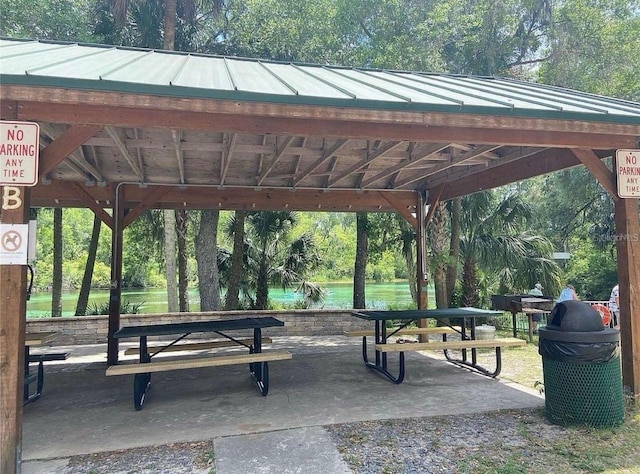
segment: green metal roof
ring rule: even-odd
[[[640,124],[640,103],[621,100],[545,85],[495,77],[469,76],[289,63],[231,57],[119,47],[114,46],[0,38],[0,83],[106,91],[174,97],[185,97],[370,109],[501,115],[558,119],[573,119],[632,124]]]

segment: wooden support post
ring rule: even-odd
[[[426,254],[426,244],[425,203],[422,196],[418,193],[417,202],[417,219],[416,242],[417,269],[416,273],[417,277],[417,305],[418,309],[428,309],[427,277]],[[419,342],[428,342],[428,335],[419,334]],[[426,318],[418,321],[418,327],[426,327],[427,323]]]
[[[615,204],[615,216],[618,280],[620,291],[620,323],[623,384],[634,398],[636,406],[640,406],[640,269],[638,263],[640,259],[640,232],[638,199],[619,199]]]
[[[107,365],[114,365],[118,363],[119,341],[112,336],[120,327],[120,319],[122,280],[123,231],[124,213],[123,192],[118,185],[115,191],[115,195],[113,213],[112,248],[111,261],[111,284],[109,304],[108,336],[107,339]]]
[[[9,473],[20,472],[22,432],[24,368],[24,350],[26,319],[26,265],[8,264],[0,264],[0,300],[2,308],[0,318],[0,473]],[[0,223],[5,224],[28,224],[30,201],[30,188],[22,187],[5,186],[0,188],[1,198]],[[16,244],[21,237],[9,232],[0,232],[0,238],[4,246]]]

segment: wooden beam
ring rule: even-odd
[[[380,195],[396,209],[415,230],[418,224],[416,214],[411,209],[407,207],[406,203],[399,200],[395,198],[393,193],[380,193]]]
[[[570,150],[588,169],[614,201],[619,200],[615,179],[614,172],[611,171],[594,152],[593,150],[578,148],[574,148]]]
[[[491,168],[481,173],[455,180],[450,180],[442,197],[443,201],[481,191],[491,189],[511,183],[582,164],[570,150],[562,149],[549,149],[537,154],[526,157],[520,160]]]
[[[395,149],[404,142],[392,141],[380,146],[375,150],[370,153],[368,152],[366,157],[348,168],[339,175],[329,179],[327,187],[331,188],[337,183],[346,178],[359,171],[376,159],[384,156]]]
[[[428,199],[428,205],[429,209],[424,223],[425,227],[427,227],[433,217],[435,210],[441,199],[441,197],[445,188],[445,184],[438,186],[429,192]]]
[[[82,145],[75,151],[70,154],[66,162],[67,164],[72,163],[79,167],[81,171],[77,171],[85,178],[88,173],[92,179],[98,182],[104,182],[105,180],[101,173],[92,165],[87,161],[82,150]],[[58,133],[49,125],[51,124],[43,123],[40,126],[41,131],[47,135],[52,141],[56,139]]]
[[[640,317],[640,265],[640,241],[639,206],[638,199],[618,199],[615,203],[615,211],[617,262],[617,266],[620,301],[620,324],[622,367],[623,383],[633,396],[636,407],[640,407]]]
[[[489,145],[485,145],[473,149],[463,153],[460,155],[452,158],[441,164],[433,166],[418,176],[415,176],[396,181],[395,188],[401,188],[409,184],[426,178],[429,176],[463,163],[476,157],[493,150],[500,147],[499,146]]]
[[[71,126],[50,144],[40,152],[40,162],[39,166],[40,172],[40,176],[45,176],[70,155],[88,139],[100,130],[102,126],[96,125],[91,125],[77,124]]]
[[[20,473],[23,415],[23,397],[26,315],[27,265],[11,264],[0,264],[0,297],[2,314],[0,318],[0,473]],[[0,188],[1,195],[0,222],[5,225],[14,224],[28,224],[30,201],[30,188],[6,186]]]
[[[161,112],[164,118],[174,116],[173,123],[179,123],[183,116],[197,113],[227,116],[261,117],[270,122],[276,122],[283,118],[289,118],[293,121],[303,121],[320,118],[328,123],[335,122],[339,127],[342,121],[378,123],[383,127],[390,125],[414,125],[420,128],[467,128],[503,130],[525,130],[547,132],[574,132],[589,134],[640,136],[640,125],[570,119],[522,117],[515,116],[509,112],[503,115],[496,115],[426,111],[386,110],[331,106],[297,105],[248,101],[203,99],[160,96],[91,90],[87,91],[66,88],[54,89],[47,87],[4,85],[0,90],[0,104],[6,101],[19,101],[16,120],[27,120],[32,119],[35,105],[53,112],[53,107],[71,107],[83,109],[94,117],[121,111],[120,118],[125,119],[131,110],[138,114],[155,116]],[[115,120],[108,122],[115,126],[123,126],[126,122]],[[170,128],[195,128],[178,125]],[[582,147],[597,148],[586,143]],[[442,141],[469,141],[454,139]],[[637,148],[634,144],[624,148]],[[94,123],[106,123],[102,119]],[[477,144],[486,142],[470,141]]]
[[[438,173],[434,174],[426,179],[425,183],[427,188],[431,188],[440,184],[455,181],[502,166],[514,161],[520,160],[528,156],[534,155],[546,150],[534,147],[516,147],[516,149],[507,153],[506,155],[491,160],[489,164],[475,165],[463,168],[459,167],[452,169],[448,169]]]
[[[183,152],[181,146],[181,130],[171,130],[172,143],[174,148],[175,153],[179,171],[180,180],[180,184],[186,184],[185,178],[184,159]]]
[[[113,229],[113,217],[107,213],[102,206],[97,203],[86,190],[83,186],[76,182],[69,182],[68,185],[86,207],[92,210],[99,219],[111,229]]]
[[[220,185],[224,185],[225,180],[227,175],[234,151],[238,135],[239,134],[234,133],[229,136],[225,134],[223,139],[224,145],[221,162],[221,170]]]
[[[123,157],[127,162],[138,178],[142,182],[146,181],[142,170],[135,161],[131,155],[123,139],[115,128],[108,126],[110,127],[105,127],[105,129],[112,139]]]
[[[146,189],[147,196],[131,210],[127,213],[123,220],[123,228],[127,227],[139,217],[142,213],[151,208],[155,208],[154,205],[161,201],[163,197],[173,190],[171,186],[158,186],[151,189],[152,190]]]
[[[459,142],[520,146],[558,147],[585,147],[593,149],[636,148],[640,126],[622,125],[615,127],[592,122],[581,124],[575,121],[560,127],[564,131],[557,131],[551,127],[560,126],[562,121],[544,121],[551,130],[536,130],[531,128],[534,120],[527,121],[521,129],[512,129],[512,123],[520,122],[512,117],[510,121],[494,116],[477,116],[477,125],[457,127],[410,123],[386,123],[380,115],[371,117],[367,122],[347,121],[343,115],[332,120],[325,116],[319,119],[299,118],[292,116],[274,118],[255,115],[220,114],[183,110],[156,110],[121,107],[99,107],[76,104],[44,104],[33,102],[21,102],[19,110],[21,120],[81,123],[128,127],[177,128],[209,131],[213,130],[257,134],[290,134],[347,139],[365,139],[370,138],[406,141]],[[428,122],[431,114],[413,114]],[[597,133],[603,128],[610,133]]]
[[[361,185],[364,189],[370,185],[393,174],[403,170],[421,162],[441,152],[449,146],[449,144],[437,143],[436,144],[430,145],[425,149],[415,153],[410,153],[409,158],[395,165],[390,168],[379,173],[378,174],[363,181]]]
[[[335,153],[346,146],[349,140],[340,139],[335,142],[331,147],[327,149],[323,147],[323,152],[322,156],[298,175],[294,177],[294,185],[298,185],[298,184],[322,165],[333,157]]]
[[[255,185],[261,185],[264,180],[269,174],[273,168],[278,162],[295,138],[294,136],[287,136],[278,146],[278,139],[276,136],[276,147],[274,155],[269,165],[262,169]]]

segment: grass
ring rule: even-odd
[[[446,472],[474,474],[532,474],[543,473],[566,474],[600,473],[607,474],[640,474],[640,410],[632,406],[631,400],[626,400],[625,419],[622,425],[614,428],[597,428],[585,426],[564,427],[551,424],[545,419],[545,409],[512,410],[486,414],[428,418],[427,425],[441,425],[450,430],[455,430],[456,424],[467,427],[465,423],[473,417],[485,417],[480,425],[483,431],[490,431],[494,434],[478,442],[473,441],[474,433],[469,432],[469,445],[456,448],[439,444],[437,436],[433,437],[432,448],[438,451],[449,449],[452,453],[447,461],[455,463],[455,467],[447,466]],[[504,381],[512,381],[531,389],[538,390],[543,386],[542,358],[538,353],[537,335],[532,342],[523,347],[505,348],[502,352],[502,371],[499,378]],[[343,457],[356,474],[372,464],[385,466],[383,472],[390,474],[419,471],[408,470],[398,458],[376,458],[374,437],[367,436],[368,425],[355,424],[346,430],[352,430],[351,441],[362,443],[360,456],[351,453]],[[392,431],[399,442],[415,436],[402,420],[398,420]],[[479,362],[491,368],[494,354],[493,350],[478,351]],[[505,424],[505,420],[515,420],[515,427],[506,437],[500,431]],[[435,472],[444,466],[425,466],[425,472]],[[507,337],[512,335],[511,331],[498,331],[498,336]],[[430,356],[442,358],[441,352],[431,352]],[[469,421],[468,429],[472,429],[473,422]]]

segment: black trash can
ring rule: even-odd
[[[571,300],[556,304],[549,317],[547,326],[539,329],[539,353],[542,357],[544,384],[546,417],[550,422],[560,425],[586,425],[598,427],[616,426],[622,423],[624,418],[624,407],[618,330],[604,327],[600,314],[587,303]]]

